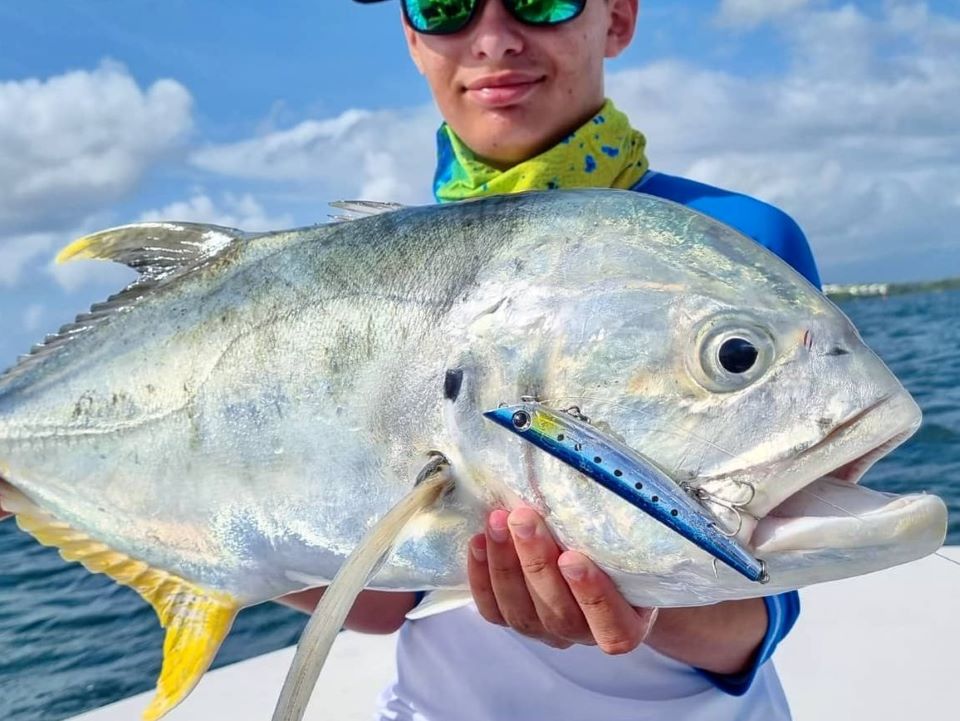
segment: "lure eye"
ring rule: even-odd
[[[512,417],[512,425],[518,430],[522,431],[528,429],[531,424],[530,414],[525,411],[521,410],[515,412]]]
[[[755,365],[759,355],[758,349],[749,341],[743,338],[733,337],[721,342],[718,351],[718,362],[723,369],[732,374],[744,374]]]

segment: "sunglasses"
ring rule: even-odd
[[[403,11],[407,22],[418,33],[437,35],[444,35],[457,33],[467,27],[477,14],[484,0],[402,0]],[[587,0],[501,0],[507,10],[517,21],[527,25],[544,27],[557,25],[573,20],[582,13]]]

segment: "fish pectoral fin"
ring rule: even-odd
[[[408,522],[420,512],[431,507],[453,487],[453,477],[449,466],[434,458],[419,476],[413,489],[368,530],[358,545],[345,561],[322,597],[303,632],[273,715],[273,721],[301,721],[311,694],[336,636],[342,627],[357,596],[380,565],[390,554],[398,537]]]
[[[429,592],[419,604],[406,614],[406,619],[413,621],[457,609],[470,604],[473,600],[472,594],[465,590],[439,590]]]
[[[118,583],[132,588],[152,606],[166,632],[162,667],[155,696],[142,716],[147,721],[159,719],[186,697],[208,668],[241,606],[230,594],[204,589],[190,582],[112,549],[46,512],[11,485],[0,482],[0,492],[4,508],[14,513],[19,527],[44,545],[55,547],[65,560],[80,563],[89,571],[106,575]]]
[[[211,257],[233,242],[250,239],[253,235],[236,229],[206,224],[179,222],[147,222],[112,228],[79,238],[62,249],[56,257],[56,262],[61,263],[76,259],[105,259],[125,264],[147,278],[160,278],[180,268]]]

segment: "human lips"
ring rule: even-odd
[[[540,74],[522,72],[506,72],[479,77],[465,84],[462,91],[472,100],[486,107],[504,107],[517,104],[523,101],[539,87],[546,77]]]

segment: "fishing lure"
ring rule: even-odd
[[[723,531],[713,514],[692,497],[652,461],[594,428],[576,408],[571,411],[555,411],[536,401],[526,399],[519,404],[502,406],[483,414],[489,419],[584,474],[754,582],[765,583],[769,580],[765,562],[756,558],[736,539]]]

